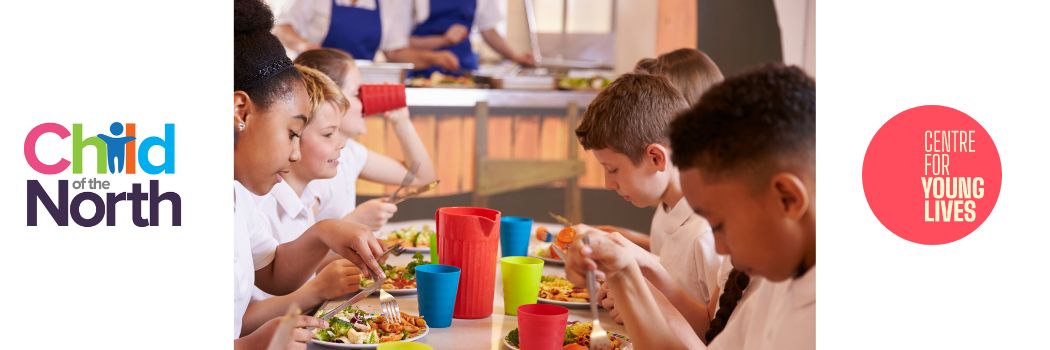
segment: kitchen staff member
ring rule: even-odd
[[[413,63],[419,69],[435,66],[450,70],[459,69],[459,63],[455,55],[449,52],[409,48],[409,36],[411,28],[411,4],[406,0],[289,0],[277,19],[274,33],[285,47],[297,53],[321,47],[336,48],[350,53],[355,59],[374,60],[377,52],[382,51],[389,62]]]
[[[505,58],[524,66],[533,66],[536,62],[530,53],[516,54],[495,27],[504,19],[496,0],[414,0],[414,16],[416,24],[411,33],[411,47],[433,50],[448,50],[455,54],[463,70],[476,70],[478,66],[478,57],[467,38],[472,29],[476,27],[488,45]],[[432,68],[414,72],[414,75],[428,75],[437,69]],[[445,69],[443,73],[455,74],[459,71]]]

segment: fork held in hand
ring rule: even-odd
[[[420,163],[416,162],[411,164],[408,171],[402,181],[400,186],[392,193],[388,199],[389,202],[393,202],[397,197],[398,193],[415,180],[416,173],[417,173],[420,167]]]
[[[387,318],[393,321],[398,324],[400,324],[401,320],[399,307],[395,298],[384,290],[380,290],[380,304],[382,312]]]
[[[608,337],[608,333],[601,327],[600,323],[597,303],[598,303],[596,290],[598,289],[594,270],[587,270],[587,282],[590,295],[590,307],[593,319],[592,326],[592,330],[590,336],[590,350],[607,350],[611,349],[611,342]],[[590,241],[589,237],[585,235],[582,239],[583,244],[589,245]]]

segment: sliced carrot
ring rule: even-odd
[[[560,242],[569,243],[573,242],[576,234],[575,230],[571,227],[566,227],[560,231],[557,236],[557,240]]]

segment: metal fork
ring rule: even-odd
[[[399,256],[403,254],[404,253],[406,248],[405,248],[400,244],[395,244],[390,248],[380,255],[381,256],[376,257],[376,260],[380,260],[384,257],[391,253],[395,256]]]
[[[398,193],[413,182],[421,164],[417,162],[410,165],[409,170],[406,174],[402,181],[400,186],[392,193],[388,199],[389,202],[393,202],[397,197]]]
[[[590,350],[607,350],[613,348],[607,332],[601,327],[599,319],[597,293],[597,284],[594,271],[588,269],[586,278],[590,295],[590,307],[593,319],[592,326],[592,330],[590,334]],[[583,236],[582,243],[589,245],[590,241],[588,236]]]
[[[395,298],[384,290],[380,290],[380,306],[383,314],[389,319],[399,324],[401,323],[401,320],[399,307]]]

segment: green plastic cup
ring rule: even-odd
[[[544,264],[543,260],[534,257],[512,256],[499,259],[502,273],[504,304],[505,315],[517,315],[517,310],[519,305],[533,304],[537,302],[541,276]]]
[[[433,348],[427,344],[412,342],[397,341],[399,342],[392,342],[382,343],[377,346],[377,350],[432,350]]]
[[[429,238],[430,258],[431,258],[430,262],[433,264],[439,264],[438,255],[437,234],[436,230],[430,233]]]

